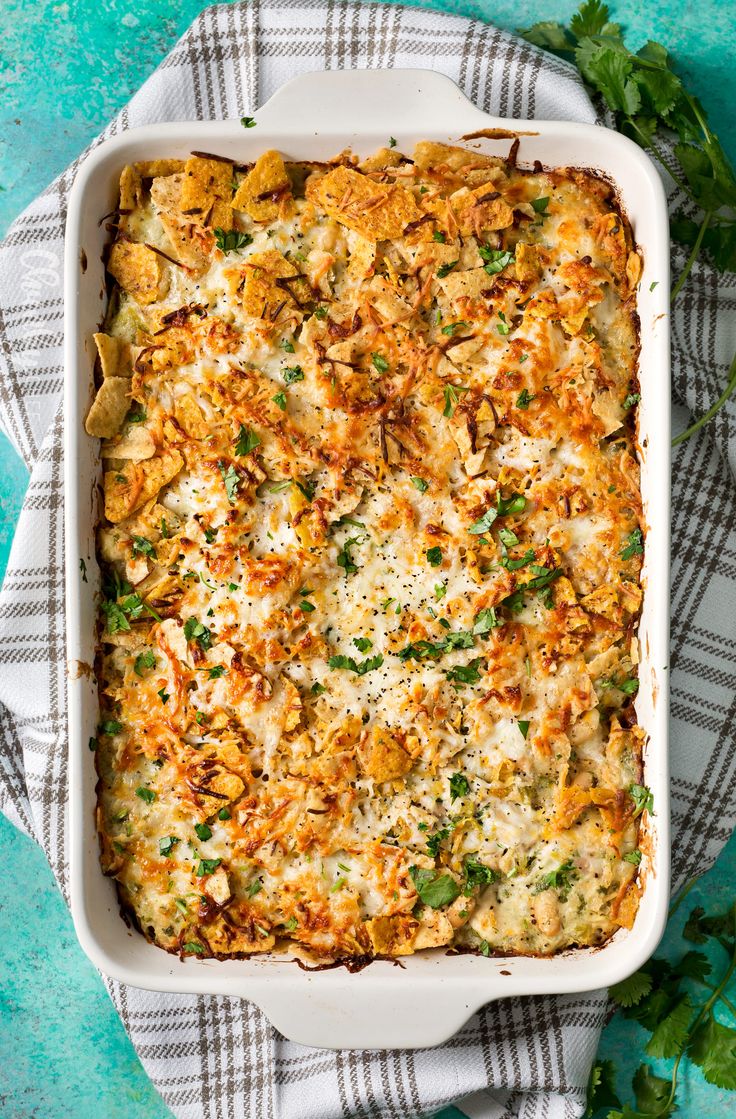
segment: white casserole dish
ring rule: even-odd
[[[257,1003],[285,1036],[303,1044],[336,1048],[426,1047],[446,1041],[482,1004],[501,997],[586,991],[615,983],[638,968],[654,951],[666,922],[669,883],[668,736],[669,490],[669,239],[664,192],[653,165],[638,147],[618,134],[595,126],[560,122],[522,122],[491,118],[474,107],[448,78],[427,70],[316,72],[290,81],[257,114],[257,128],[245,130],[238,121],[159,124],[126,132],[96,147],[81,168],[69,198],[65,270],[65,419],[66,585],[69,725],[70,881],[72,912],[80,943],[94,964],[107,975],[140,988],[181,993],[241,995]],[[87,744],[98,722],[96,683],[88,667],[94,661],[96,596],[99,582],[94,545],[100,471],[99,442],[86,436],[82,422],[93,396],[93,333],[100,326],[106,299],[101,255],[109,236],[99,220],[117,206],[119,172],[126,163],[165,156],[186,157],[193,149],[221,154],[245,162],[271,146],[293,159],[325,159],[348,146],[365,155],[395,137],[400,149],[410,151],[418,138],[457,142],[463,134],[486,128],[534,130],[521,136],[518,163],[595,168],[615,183],[645,261],[638,306],[641,322],[640,450],[646,536],[638,718],[648,735],[644,780],[654,793],[655,812],[642,871],[645,887],[633,930],[620,930],[606,945],[547,958],[452,956],[439,950],[403,958],[401,967],[379,960],[354,975],[343,968],[309,972],[278,955],[241,961],[179,959],[150,944],[121,920],[113,882],[101,874],[95,820],[95,769]],[[494,154],[507,154],[510,139],[471,141]],[[320,132],[306,133],[296,122],[320,122]],[[80,558],[86,562],[87,583],[80,578]]]

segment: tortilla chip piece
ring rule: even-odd
[[[372,733],[369,746],[369,752],[365,767],[366,773],[379,783],[403,776],[413,767],[414,760],[401,743],[389,730],[379,724],[375,724]]]
[[[182,429],[190,438],[199,439],[206,437],[209,429],[203,414],[193,395],[188,393],[176,400],[175,407],[175,417],[177,422]]]
[[[364,926],[370,940],[373,953],[379,955],[399,956],[414,953],[413,944],[418,927],[418,922],[409,916],[398,914],[392,915],[380,916],[367,920]]]
[[[291,184],[281,155],[276,150],[270,150],[263,153],[241,183],[232,201],[233,209],[245,211],[253,220],[264,222],[277,220],[281,214],[287,215],[291,213],[293,203]]]
[[[130,212],[140,205],[142,198],[142,186],[141,177],[134,165],[126,165],[121,173],[119,187],[119,208],[121,212]]]
[[[119,338],[102,333],[94,333],[93,338],[98,354],[103,378],[116,377],[132,377],[133,372],[130,348],[129,344]]]
[[[102,382],[85,421],[85,429],[90,436],[101,438],[110,438],[116,435],[122,425],[130,406],[130,382],[127,378],[117,377],[108,377]]]
[[[144,305],[153,303],[163,296],[162,286],[162,261],[159,255],[142,243],[122,241],[118,241],[113,244],[107,265],[107,270],[124,290],[138,303]]]
[[[350,247],[350,252],[347,273],[352,281],[359,283],[372,275],[375,267],[376,248],[375,243],[357,235]]]
[[[232,224],[232,182],[233,168],[232,164],[217,160],[195,157],[190,158],[185,164],[181,189],[180,202],[181,213],[197,223],[229,230]]]
[[[421,170],[443,166],[455,172],[465,168],[496,167],[503,168],[503,160],[464,148],[431,141],[419,141],[416,145],[413,155],[414,164]]]
[[[362,161],[359,165],[360,172],[368,172],[378,170],[389,167],[398,167],[405,158],[399,150],[382,147]]]
[[[183,160],[177,159],[159,159],[148,161],[142,161],[132,164],[134,168],[142,178],[152,178],[160,176],[167,176],[182,171],[185,165]]]
[[[437,281],[447,297],[452,302],[455,309],[460,309],[463,305],[461,301],[479,298],[483,291],[489,290],[492,285],[492,280],[483,267],[458,272],[452,272]]]
[[[285,285],[280,285],[277,281],[296,280],[299,274],[296,268],[277,250],[267,250],[262,252],[252,254],[237,274],[243,276],[241,292],[241,302],[245,313],[260,318],[272,318],[274,310],[287,301],[291,303],[296,302],[290,288]]]
[[[450,199],[461,232],[466,235],[473,234],[479,236],[483,233],[507,228],[513,225],[514,217],[513,209],[500,197],[494,183],[486,182],[471,191],[465,188],[455,192]]]
[[[156,372],[160,372],[166,369],[189,363],[195,358],[193,331],[188,325],[182,327],[171,327],[158,336],[159,346],[151,353],[151,367]]]
[[[119,523],[151,499],[156,497],[162,487],[172,480],[184,465],[184,458],[175,450],[168,449],[159,455],[140,463],[131,462],[123,469],[106,471],[103,480],[105,503],[105,516],[112,523]]]
[[[129,425],[127,432],[118,438],[103,445],[101,453],[103,458],[128,459],[134,461],[142,461],[152,457],[156,452],[156,444],[153,434],[146,427],[139,423]]]
[[[401,237],[408,224],[419,219],[422,214],[412,194],[402,186],[375,182],[350,167],[340,166],[308,185],[307,193],[311,199],[331,216],[369,241],[375,241]]]
[[[515,266],[517,279],[524,281],[532,281],[540,278],[542,270],[537,247],[524,242],[520,242],[516,245],[515,254]]]

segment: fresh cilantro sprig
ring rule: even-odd
[[[553,20],[539,23],[521,33],[528,41],[573,61],[593,93],[599,94],[615,117],[616,127],[650,153],[667,171],[689,202],[689,212],[676,214],[669,225],[672,238],[691,249],[688,259],[672,290],[670,299],[675,300],[700,254],[706,252],[718,271],[736,272],[736,171],[709,123],[707,114],[697,97],[686,88],[664,45],[650,40],[635,54],[626,47],[621,26],[609,20],[609,8],[599,0],[585,0],[567,27]],[[734,354],[723,393],[705,414],[672,441],[676,446],[706,425],[736,390],[736,358]],[[674,163],[663,153],[661,141],[666,137],[675,138]]]
[[[721,1089],[736,1090],[736,1028],[718,1020],[716,1013],[720,1007],[735,1013],[726,991],[736,971],[736,901],[724,912],[707,915],[700,906],[691,912],[683,931],[684,940],[699,946],[711,943],[720,945],[728,959],[717,981],[713,977],[713,964],[701,948],[689,948],[676,963],[660,958],[653,958],[639,970],[610,989],[609,994],[624,1016],[639,1023],[650,1035],[643,1051],[649,1058],[674,1061],[669,1076],[656,1076],[646,1062],[640,1065],[633,1078],[635,1105],[621,1104],[614,1089],[614,1067],[610,1061],[597,1062],[593,1069],[588,1088],[587,1119],[604,1114],[610,1119],[663,1119],[677,1110],[676,1096],[680,1066],[684,1056],[699,1066],[705,1079]]]

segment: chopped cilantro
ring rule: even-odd
[[[162,856],[166,857],[171,856],[174,846],[180,842],[179,838],[175,836],[167,836],[159,839],[159,851]]]
[[[253,239],[252,235],[233,229],[226,231],[223,228],[215,227],[214,232],[216,247],[226,254],[240,249],[246,247],[252,243]]]
[[[459,402],[460,395],[469,391],[467,387],[460,385],[446,384],[443,391],[445,404],[443,414],[447,419],[453,416],[455,408]]]
[[[537,214],[543,214],[546,212],[550,199],[549,195],[532,200],[531,203],[532,207]]]
[[[623,560],[630,560],[634,555],[643,554],[643,540],[642,533],[640,528],[636,528],[629,536],[625,545],[620,554]]]
[[[510,264],[514,263],[514,254],[508,251],[493,249],[485,245],[478,245],[479,253],[484,262],[484,269],[490,275],[498,274],[506,268]]]
[[[328,662],[328,667],[332,669],[344,669],[352,671],[358,675],[362,676],[368,672],[378,668],[383,664],[384,659],[382,654],[378,654],[359,663],[357,663],[353,657],[342,655],[334,655],[329,657]]]
[[[156,800],[156,793],[150,789],[140,786],[135,791],[136,795],[142,800],[149,805]]]
[[[430,566],[437,567],[441,565],[442,561],[442,549],[438,546],[434,546],[426,551],[426,556]]]
[[[422,903],[434,909],[441,908],[452,903],[460,895],[460,887],[454,878],[448,873],[440,873],[434,870],[410,866],[409,871],[417,893]]]
[[[428,490],[429,484],[426,480],[418,476],[412,476],[411,481],[414,486],[419,492],[424,493]]]
[[[233,464],[226,466],[221,460],[218,465],[224,484],[228,500],[232,505],[235,499],[240,481],[238,473]]]
[[[184,636],[188,642],[196,641],[203,650],[210,649],[212,642],[212,634],[210,630],[195,617],[189,617],[184,624]]]
[[[520,393],[516,401],[516,406],[521,410],[527,410],[530,403],[537,397],[534,395],[529,393],[525,387]]]
[[[145,652],[138,655],[135,660],[134,665],[134,673],[142,678],[145,670],[154,668],[156,664],[156,656],[150,649]]]
[[[453,261],[442,265],[438,268],[436,275],[441,279],[449,275],[452,270],[456,267],[459,262],[459,258]]]
[[[283,371],[283,376],[284,382],[287,386],[305,380],[305,375],[301,365],[297,365],[292,367],[285,367]]]
[[[373,366],[378,372],[382,374],[387,372],[389,368],[389,363],[383,355],[377,352],[373,352],[371,356]]]
[[[272,401],[281,409],[279,410],[285,411],[287,407],[287,402],[285,394],[282,392],[278,392],[272,397]]]
[[[237,456],[242,457],[250,453],[261,444],[261,440],[259,436],[241,423],[235,447],[235,452]]]
[[[211,838],[212,834],[211,828],[206,824],[199,823],[194,825],[194,829],[196,834],[200,840],[205,841],[209,840]]]
[[[449,782],[451,795],[451,801],[467,796],[470,790],[468,778],[463,774],[459,772],[452,775]]]
[[[196,877],[203,877],[212,874],[222,862],[221,858],[209,859],[201,858],[196,869]]]

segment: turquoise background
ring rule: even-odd
[[[0,1117],[11,1119],[161,1119],[171,1114],[149,1082],[96,973],[79,949],[67,910],[40,849],[0,816],[0,849],[3,853],[3,872],[0,876]],[[121,107],[205,5],[195,0],[183,0],[174,8],[168,0],[74,0],[4,0],[0,9],[0,235],[12,219],[89,141]],[[736,156],[736,136],[732,130],[736,79],[731,54],[736,37],[736,4],[702,0],[697,4],[679,0],[655,7],[629,1],[612,5],[615,17],[628,28],[630,46],[654,37],[670,48],[691,86],[702,98],[732,158]],[[527,2],[439,0],[418,5],[480,17],[510,30],[547,18],[566,18],[577,5],[543,0]],[[0,436],[0,578],[3,572],[27,481],[26,470],[8,443]],[[620,1089],[627,1092],[631,1075],[641,1058],[645,1034],[634,1025],[615,1018],[602,1035],[601,1055],[617,1061]],[[734,1096],[705,1084],[697,1068],[685,1068],[680,1115],[716,1118],[734,1114]],[[692,904],[724,909],[733,896],[736,873],[736,838],[732,839],[716,865],[691,893]],[[669,926],[662,950],[675,957],[681,949],[680,929],[691,904],[689,899]],[[442,1119],[460,1116],[453,1108]]]

